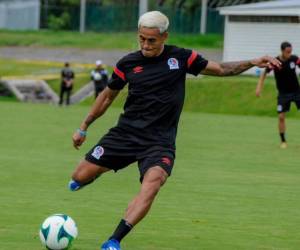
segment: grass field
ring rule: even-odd
[[[88,32],[84,34],[80,34],[79,32],[61,31],[16,31],[0,30],[0,46],[34,46],[59,47],[74,47],[83,48],[116,49],[133,50],[137,49],[136,32],[104,33],[98,33]],[[223,44],[223,36],[216,34],[201,35],[195,34],[177,34],[172,33],[169,40],[170,44],[176,44],[183,47],[191,47],[195,49],[206,48],[222,48]]]
[[[123,250],[234,250],[298,250],[300,245],[300,185],[300,174],[299,161],[300,139],[299,120],[288,119],[288,129],[289,149],[279,150],[276,128],[276,118],[207,114],[185,112],[181,120],[177,143],[177,158],[173,174],[159,195],[149,215],[123,242]],[[105,116],[91,127],[86,144],[78,152],[71,147],[71,135],[88,110],[88,106],[75,106],[68,108],[59,108],[54,106],[25,104],[10,102],[0,102],[1,123],[0,164],[1,178],[0,187],[0,250],[42,250],[37,234],[40,224],[44,218],[53,213],[66,213],[75,219],[79,228],[79,236],[71,249],[78,250],[89,250],[98,249],[100,243],[108,237],[118,222],[129,200],[139,189],[138,172],[135,165],[117,174],[110,173],[100,178],[97,182],[77,193],[71,193],[66,189],[70,174],[74,167],[84,154],[108,128],[114,125],[120,111],[116,108],[111,108]]]

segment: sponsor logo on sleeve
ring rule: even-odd
[[[179,69],[179,63],[177,59],[175,58],[169,58],[168,61],[168,63],[170,70],[177,69]]]
[[[94,148],[92,155],[95,159],[99,160],[100,158],[104,153],[104,148],[100,146],[98,146]]]

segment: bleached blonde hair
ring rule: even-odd
[[[159,29],[161,35],[163,33],[168,30],[169,25],[169,21],[168,17],[159,11],[149,11],[151,12],[147,12],[141,16],[140,17],[138,23],[138,28],[144,27],[149,28],[155,28]]]

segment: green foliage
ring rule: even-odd
[[[54,15],[50,15],[48,25],[49,29],[56,31],[59,30],[68,29],[70,26],[70,14],[64,11],[62,15],[58,17]]]
[[[138,10],[138,0],[130,0],[122,1],[118,0],[114,1],[101,1],[94,0],[86,2],[86,10],[85,27],[87,31],[99,31],[103,32],[110,31],[118,32],[123,31],[135,31],[137,24],[139,15]],[[153,2],[149,4],[149,10],[159,10],[166,14],[170,20],[170,31],[181,33],[194,33],[196,34],[200,32],[200,22],[201,10],[199,6],[201,2],[194,0],[196,1],[178,1],[174,4],[166,3],[162,5]],[[49,16],[52,16],[51,25],[55,24],[55,28],[60,25],[60,20],[53,19],[53,15],[58,18],[64,12],[68,12],[70,15],[70,26],[68,26],[68,30],[79,30],[80,8],[80,0],[76,3],[67,1],[60,1],[51,1],[47,4],[43,3],[41,10],[41,27],[47,29],[49,28]],[[207,24],[207,32],[212,33],[223,34],[224,26],[224,17],[220,16],[219,12],[214,9],[208,9]]]
[[[81,0],[41,0],[42,5],[46,5],[46,2],[48,5],[61,6],[79,6]],[[90,0],[86,0],[88,1]]]

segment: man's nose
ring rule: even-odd
[[[143,44],[143,49],[149,49],[149,47],[150,47],[148,42],[146,40]]]

